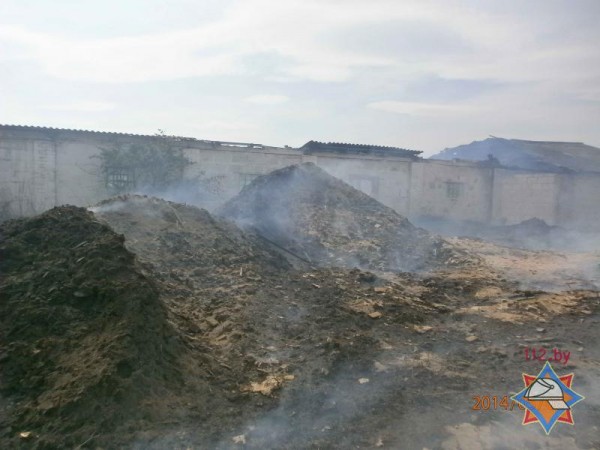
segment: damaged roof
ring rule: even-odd
[[[153,135],[102,131],[49,127],[22,125],[0,124],[0,132],[25,132],[40,133],[47,137],[53,138],[66,135],[88,135],[106,138],[125,138],[148,139],[166,138],[170,140],[190,144],[198,143],[215,147],[221,146],[247,148],[263,148],[263,144],[221,141],[203,140],[191,137],[154,134]]]
[[[4,124],[0,124],[0,131],[25,131],[57,133],[80,133],[98,135],[124,136],[129,137],[155,137],[154,135],[150,135],[116,132],[111,132],[91,130],[74,129],[66,128],[24,125]],[[194,139],[192,138],[181,138],[184,139]]]
[[[506,167],[548,172],[600,172],[600,149],[580,142],[566,142],[536,141],[491,137],[482,141],[478,141],[452,148],[448,148],[430,158],[434,159],[451,160],[455,159],[475,161],[484,161],[491,155],[498,160],[502,166]]]
[[[422,153],[421,151],[411,150],[395,147],[374,145],[358,144],[327,142],[328,143],[311,140],[299,148],[306,153],[334,152],[335,153],[360,154],[371,154],[379,156],[394,156],[415,159],[419,159],[418,155]]]
[[[17,136],[27,132],[28,137],[32,134],[43,139],[58,139],[85,135],[105,139],[155,139],[163,137],[191,147],[204,147],[208,146],[213,148],[226,147],[235,147],[243,149],[253,149],[276,148],[260,144],[236,142],[204,140],[188,137],[167,135],[163,136],[157,134],[151,135],[76,129],[21,125],[0,124],[0,137],[4,132],[6,138],[16,132]],[[419,159],[418,155],[423,152],[395,147],[372,145],[341,143],[329,142],[325,143],[311,140],[299,148],[281,147],[294,151],[300,151],[306,154],[321,152],[329,152],[362,155],[391,156],[415,159]]]

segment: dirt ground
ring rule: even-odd
[[[530,449],[600,448],[600,360],[598,255],[523,251],[465,238],[443,242],[451,250],[419,273],[331,266],[331,259],[303,261],[288,254],[274,241],[192,207],[138,195],[107,200],[88,212],[77,207],[56,208],[36,218],[6,223],[1,226],[0,437],[1,448],[290,448]],[[537,374],[544,363],[525,360],[524,349],[541,347],[571,352],[568,364],[554,364],[558,374],[575,373],[573,388],[587,398],[574,408],[575,426],[559,424],[548,437],[538,424],[522,426],[523,410],[473,410],[474,396],[509,396],[522,389],[522,373]],[[448,254],[460,256],[460,262],[448,260]]]
[[[559,290],[580,289],[597,289],[600,285],[600,272],[599,268],[600,252],[560,252],[545,250],[534,251],[520,248],[513,248],[495,244],[478,239],[458,238],[451,238],[446,240],[461,250],[475,254],[482,258],[485,263],[502,273],[509,279],[517,281],[521,287],[533,289]]]

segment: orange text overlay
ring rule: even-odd
[[[503,396],[491,395],[484,395],[480,396],[472,396],[473,401],[472,410],[478,410],[483,411],[503,409],[512,411],[514,408],[518,408],[524,411],[524,407],[514,400],[510,399],[507,395]]]

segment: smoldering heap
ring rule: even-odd
[[[487,266],[454,267],[426,274],[366,272],[358,269],[327,267],[292,267],[268,241],[197,208],[148,197],[129,195],[106,200],[89,211],[73,207],[56,208],[36,217],[0,225],[0,444],[1,448],[255,448],[438,447],[451,425],[472,421],[470,408],[449,412],[438,404],[452,404],[458,392],[468,396],[481,386],[481,378],[507,393],[515,385],[504,373],[521,371],[522,360],[507,358],[507,350],[494,343],[508,343],[516,348],[533,323],[551,315],[572,314],[573,320],[552,323],[576,339],[594,339],[592,314],[598,314],[596,293],[553,297],[554,310],[537,311],[551,300],[548,295],[515,292],[513,286]],[[366,228],[373,219],[345,198],[347,213],[336,203],[316,208],[324,221],[348,217]],[[328,233],[323,242],[341,245],[345,256],[351,243],[339,236],[338,225],[324,223],[308,231]],[[372,229],[387,227],[385,207],[362,199],[375,219]],[[408,237],[423,238],[423,234],[396,215],[388,220]],[[321,253],[311,253],[315,265],[334,265],[337,261],[318,246],[326,257],[316,260]],[[325,197],[344,197],[347,185],[335,183]],[[529,310],[525,324],[497,322],[522,315]],[[595,435],[588,438],[583,448],[597,448]],[[365,257],[377,267],[381,253]],[[597,423],[597,413],[589,410],[589,423]],[[425,234],[424,242],[437,240]]]
[[[459,261],[447,242],[411,224],[407,219],[388,207],[310,163],[286,167],[257,178],[220,209],[219,214],[234,221],[243,228],[255,230],[259,234],[294,254],[320,265],[343,267],[358,267],[374,270],[397,271],[414,271]]]
[[[114,230],[126,236],[126,246],[143,261],[153,265],[160,277],[171,276],[178,277],[177,272],[187,268],[192,268],[196,277],[202,275],[205,282],[218,273],[229,270],[256,271],[285,269],[289,266],[286,261],[268,248],[254,236],[246,234],[232,223],[213,216],[205,210],[183,204],[171,202],[153,197],[137,195],[124,195],[103,201],[91,209],[99,219],[110,225]]]
[[[155,284],[138,270],[134,255],[123,246],[124,238],[96,220],[90,212],[78,207],[57,207],[37,217],[4,223],[0,228],[0,271],[3,275],[0,285],[0,359],[1,366],[0,397],[12,398],[11,413],[0,428],[10,438],[2,441],[6,448],[15,448],[20,443],[34,442],[37,448],[75,447],[100,430],[117,430],[126,423],[139,425],[143,420],[158,417],[152,406],[169,389],[177,389],[181,382],[181,374],[174,363],[183,352],[174,331],[169,325]]]
[[[213,216],[205,210],[156,198],[137,195],[125,195],[106,200],[92,208],[97,218],[125,237],[125,246],[133,252],[158,285],[162,299],[169,307],[171,318],[180,328],[206,334],[206,345],[215,344],[213,355],[228,355],[232,342],[239,338],[238,330],[244,326],[236,323],[235,316],[265,277],[280,277],[290,266],[286,260],[255,237],[245,233],[233,224]]]
[[[237,430],[244,422],[257,420],[256,415],[279,404],[278,391],[289,385],[294,393],[285,403],[286,415],[300,408],[309,415],[324,395],[323,391],[336,386],[335,377],[316,388],[312,380],[314,373],[328,373],[360,378],[364,363],[349,366],[346,362],[351,355],[368,355],[378,346],[370,331],[383,316],[397,332],[414,323],[420,323],[427,314],[437,314],[444,310],[440,296],[429,293],[427,299],[418,298],[419,289],[409,288],[419,283],[406,273],[400,282],[390,283],[361,270],[333,269],[295,270],[268,242],[198,208],[145,196],[127,195],[107,200],[92,208],[96,218],[124,236],[126,247],[135,253],[142,267],[157,284],[168,318],[194,356],[209,373],[209,388],[186,399],[195,407],[205,401],[209,391],[214,403],[209,416],[193,424],[194,436],[186,434],[184,439],[216,446],[209,434],[222,435],[230,427]],[[274,438],[261,430],[251,436],[254,448],[270,447]],[[281,439],[301,445],[304,434],[291,433]],[[308,360],[306,355],[327,341],[333,351],[320,351]],[[161,440],[156,443],[156,448],[175,446],[173,442]],[[243,402],[245,406],[230,415],[231,405]],[[343,408],[340,414],[357,413],[354,409]],[[369,397],[379,397],[380,393],[370,393]]]
[[[135,438],[146,443],[168,435],[170,423],[181,421],[181,415],[195,419],[193,427],[207,442],[216,430],[220,430],[235,398],[247,395],[239,390],[260,376],[257,370],[248,369],[242,349],[257,355],[261,352],[249,325],[258,328],[264,317],[244,311],[268,276],[267,298],[277,299],[273,289],[289,266],[279,255],[259,246],[233,224],[228,224],[199,209],[154,198],[131,195],[110,199],[89,210],[70,206],[55,208],[37,217],[4,223],[0,228],[0,343],[0,447],[13,448],[23,445],[33,448],[77,447],[83,443],[109,448],[130,444]],[[284,374],[278,370],[270,379],[280,382]],[[161,440],[158,449],[176,445]],[[272,305],[258,305],[259,309],[273,310]]]

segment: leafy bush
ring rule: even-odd
[[[177,137],[166,135],[163,131],[159,130],[152,140],[145,142],[123,143],[114,143],[110,148],[100,148],[100,154],[94,156],[101,160],[101,172],[109,189],[115,193],[127,192],[139,188],[146,188],[158,190],[166,189],[182,180],[184,169],[192,163],[185,155],[182,148],[177,146]]]

